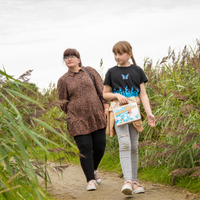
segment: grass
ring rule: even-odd
[[[118,154],[120,153],[116,152],[117,155],[112,155],[108,152],[105,152],[105,154],[100,164],[99,168],[105,171],[115,172],[116,173],[121,174],[122,172],[121,168],[120,161]]]
[[[170,170],[164,166],[160,166],[155,168],[151,166],[147,166],[149,167],[141,168],[139,169],[138,176],[139,179],[147,181],[153,183],[158,183],[166,185],[173,185],[173,186],[181,188],[200,195],[200,183],[198,178],[193,178],[188,175],[180,177],[176,177],[173,184],[173,176],[170,176]]]

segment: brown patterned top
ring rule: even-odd
[[[104,109],[98,95],[99,94],[101,98],[103,103],[109,103],[103,97],[103,83],[101,78],[97,71],[91,67],[86,67],[88,71],[91,75],[95,83],[96,87],[98,91],[98,94],[92,81],[88,74],[84,69],[85,68],[80,68],[79,72],[71,72],[70,70],[61,77],[58,81],[57,88],[58,92],[59,100],[68,100],[68,102],[62,105],[61,108],[67,115],[67,125],[70,136],[85,135],[95,131],[96,130],[101,129],[106,127],[106,121],[104,115]]]

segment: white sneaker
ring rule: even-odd
[[[121,192],[126,195],[132,195],[133,193],[132,189],[132,185],[131,181],[127,181],[124,183],[124,187],[123,185]]]
[[[133,192],[137,194],[146,192],[144,190],[144,188],[136,181],[134,181],[132,182]]]
[[[87,187],[87,191],[97,190],[96,189],[97,184],[95,180],[90,180],[88,183]]]
[[[101,178],[97,169],[96,171],[95,169],[94,173],[95,179],[98,185],[101,183]]]

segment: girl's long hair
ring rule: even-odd
[[[125,53],[129,54],[130,53],[132,54],[131,58],[134,65],[137,65],[135,60],[133,56],[132,50],[132,46],[126,41],[120,41],[118,42],[114,45],[112,50],[114,54],[115,53]]]
[[[69,48],[65,50],[63,54],[63,58],[64,60],[65,56],[68,56],[73,55],[77,57],[79,59],[80,59],[79,67],[82,67],[82,61],[81,63],[80,53],[75,49]]]

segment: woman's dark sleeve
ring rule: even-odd
[[[87,67],[88,70],[92,77],[94,82],[99,95],[104,105],[105,104],[109,104],[109,101],[104,99],[103,96],[103,87],[104,89],[103,81],[101,77],[97,71],[93,68],[91,67]]]
[[[67,87],[64,81],[62,80],[64,79],[59,79],[57,85],[58,97],[61,102],[61,108],[66,114],[67,112],[67,106],[68,96]]]

